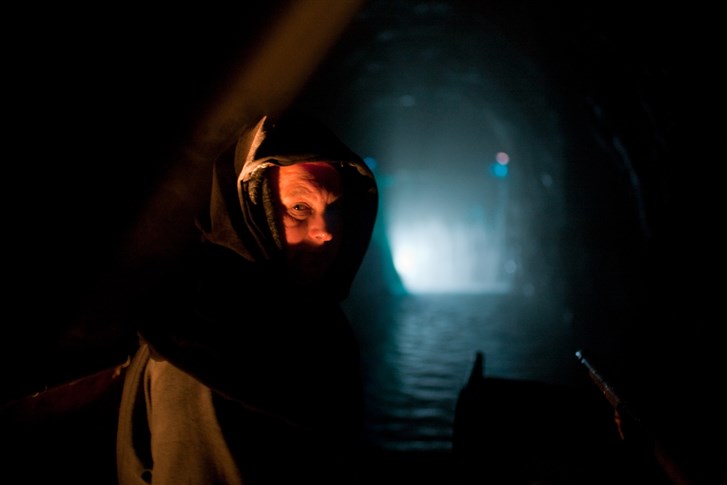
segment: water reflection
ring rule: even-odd
[[[433,294],[429,295],[408,295],[389,299],[385,304],[379,297],[375,302],[355,297],[347,303],[347,310],[360,336],[367,381],[369,436],[372,442],[387,449],[449,449],[451,445],[451,427],[457,395],[468,378],[476,351],[481,350],[485,353],[485,374],[489,376],[567,385],[574,376],[575,365],[570,324],[560,308],[522,296],[490,294]]]

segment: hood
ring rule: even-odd
[[[353,280],[369,245],[377,212],[378,194],[374,176],[362,159],[352,151],[329,129],[310,117],[289,114],[281,118],[263,117],[248,129],[243,130],[236,143],[215,161],[209,212],[200,218],[199,226],[206,241],[228,248],[265,271],[274,274],[278,281],[288,278],[283,261],[282,231],[276,216],[275,198],[268,170],[272,165],[285,166],[303,162],[316,161],[327,162],[336,167],[341,176],[344,197],[343,218],[345,225],[341,251],[330,273],[315,287],[309,289],[340,301],[347,297]]]

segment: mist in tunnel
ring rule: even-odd
[[[548,280],[557,270],[557,248],[548,245],[563,221],[562,148],[563,143],[558,108],[537,65],[482,20],[450,7],[421,6],[412,9],[415,21],[406,24],[395,18],[372,26],[372,38],[348,52],[344,41],[339,54],[348,60],[335,60],[333,79],[351,81],[338,86],[326,85],[325,92],[335,91],[335,104],[327,114],[330,125],[343,127],[343,136],[374,164],[381,188],[380,236],[385,237],[395,269],[407,293],[520,293],[532,295],[552,286]],[[321,111],[321,100],[315,100],[315,108]],[[457,36],[448,34],[455,27]]]
[[[537,194],[529,199],[524,197],[523,178],[530,177],[529,147],[517,144],[517,131],[528,131],[528,127],[507,127],[507,118],[499,119],[485,107],[462,102],[474,111],[469,117],[459,113],[444,113],[445,124],[418,114],[421,108],[409,107],[411,113],[384,115],[383,119],[400,119],[407,116],[419,119],[407,126],[391,128],[397,140],[385,149],[380,158],[391,161],[392,168],[383,173],[386,181],[382,194],[383,218],[396,269],[411,293],[496,293],[534,290],[527,273],[538,268],[529,268],[525,259],[530,229],[529,216],[532,212],[528,206],[539,202]],[[509,161],[505,164],[496,161],[497,153],[505,153]]]

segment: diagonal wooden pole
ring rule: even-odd
[[[212,163],[222,150],[231,144],[242,130],[266,113],[275,113],[285,109],[296,97],[362,5],[364,0],[294,0],[285,2],[275,16],[233,68],[229,77],[213,98],[209,108],[196,125],[189,140],[180,146],[179,155],[142,212],[137,223],[132,229],[122,257],[126,263],[142,264],[150,258],[172,257],[193,228],[193,218],[205,200]]]

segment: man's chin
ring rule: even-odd
[[[332,265],[334,259],[333,255],[327,252],[298,252],[292,254],[289,260],[295,274],[300,281],[305,282],[312,283],[320,281],[325,275]]]

